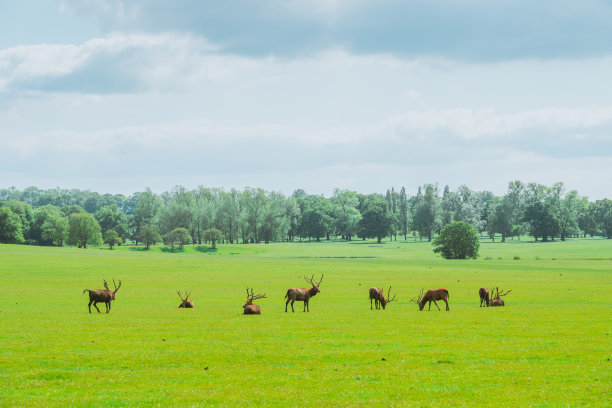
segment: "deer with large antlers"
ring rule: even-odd
[[[188,299],[191,294],[191,292],[187,292],[185,289],[185,293],[186,295],[184,299],[183,298],[180,291],[177,291],[178,295],[182,301],[178,308],[194,308],[194,303],[192,300],[188,300]]]
[[[448,301],[449,294],[448,290],[443,288],[437,289],[430,289],[423,295],[423,289],[421,289],[419,296],[415,299],[411,299],[411,301],[417,303],[419,306],[419,310],[422,311],[426,302],[429,302],[429,306],[428,311],[431,307],[431,302],[433,301],[437,308],[441,310],[437,304],[436,300],[443,300],[446,304],[446,311],[450,311]]]
[[[489,307],[490,303],[490,296],[489,298],[490,293],[488,289],[484,287],[479,288],[480,303],[480,307],[482,307],[484,302],[485,307]]]
[[[266,298],[266,294],[259,294],[255,295],[252,287],[249,293],[249,288],[246,289],[247,295],[247,299],[245,304],[243,307],[245,315],[257,314],[261,314],[260,306],[252,303],[255,300]]]
[[[100,289],[94,290],[84,289],[83,294],[88,291],[89,293],[89,302],[88,306],[90,315],[91,313],[91,307],[92,303],[99,313],[101,312],[97,306],[97,302],[104,302],[106,306],[106,313],[109,313],[111,309],[111,301],[115,299],[115,295],[121,286],[121,279],[119,282],[119,286],[116,285],[114,278],[113,277],[113,282],[115,289],[114,291],[111,291],[106,281],[104,280],[104,285],[105,289]]]
[[[385,298],[383,289],[376,287],[371,287],[369,290],[369,297],[371,304],[371,311],[372,309],[372,300],[374,300],[374,303],[377,310],[379,310],[381,305],[383,310],[384,310],[387,304],[397,300],[395,293],[393,298],[390,297],[390,291],[391,287],[389,287],[388,293],[386,298]]]
[[[313,286],[310,288],[292,288],[288,289],[285,298],[287,299],[286,304],[286,313],[287,311],[287,307],[290,301],[293,313],[294,309],[293,305],[296,300],[304,302],[304,312],[309,311],[309,302],[310,298],[314,296],[320,292],[319,286],[323,278],[322,274],[320,281],[315,284],[313,280],[314,278],[314,273],[311,278],[304,277],[306,281]]]
[[[503,300],[500,297],[505,296],[511,292],[511,290],[506,291],[508,292],[503,293],[503,290],[499,290],[497,286],[495,289],[491,289],[492,298],[490,302],[490,306],[504,306],[505,304]]]

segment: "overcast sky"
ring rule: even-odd
[[[0,2],[0,187],[79,188],[101,192],[130,194],[148,187],[159,193],[178,185],[234,188],[257,187],[289,194],[299,187],[312,194],[330,195],[335,187],[369,193],[405,186],[410,195],[426,182],[505,194],[509,180],[550,184],[559,181],[593,200],[612,196],[612,3],[604,0],[495,0],[226,0],[27,0]]]

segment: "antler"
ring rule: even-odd
[[[177,293],[182,301],[184,301],[187,299],[183,299],[183,298],[180,291],[177,291]]]
[[[108,284],[105,279],[104,281],[103,279],[105,289],[108,291],[111,291],[109,288]]]
[[[320,280],[316,285],[313,281],[314,279],[314,274],[310,277],[312,278],[306,278],[308,277],[304,276],[305,280],[309,283],[314,287],[316,286],[318,287],[322,281],[323,277],[323,273]]]
[[[414,302],[420,305],[421,300],[422,300],[424,288],[422,288],[417,298],[415,299],[411,299],[411,302]]]
[[[247,286],[246,290],[247,294],[247,301],[251,301],[264,298],[266,297],[266,293],[262,294],[264,295],[259,294],[255,295],[254,292],[253,288],[252,287],[250,292],[249,294],[249,289]]]
[[[319,286],[323,279],[323,273],[319,282],[318,282],[316,286]]]
[[[390,293],[391,287],[390,285],[388,292],[387,299],[387,303],[391,303],[390,302],[398,300],[396,299],[396,295],[395,293],[393,299],[390,298]]]
[[[507,292],[498,294],[499,297],[504,296],[511,292],[513,290],[508,290]],[[500,291],[500,292],[504,292],[502,291],[504,290]]]
[[[186,295],[185,300],[189,300],[188,299],[191,294],[191,291],[187,292],[187,290],[185,290]]]
[[[113,279],[113,283],[115,287],[115,292],[114,290],[115,294],[119,289],[121,286],[121,280],[119,280],[119,286],[116,285],[114,278]]]

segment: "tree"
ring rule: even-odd
[[[440,206],[437,185],[427,184],[424,189],[425,191],[422,197],[417,196],[417,206],[414,215],[414,226],[421,236],[427,236],[429,241],[431,241],[433,233],[439,228],[440,222]],[[419,192],[421,191],[419,187]]]
[[[447,259],[467,259],[465,258],[475,259],[478,257],[479,243],[478,234],[472,225],[468,223],[460,221],[455,221],[443,228],[439,235],[433,240],[434,250],[435,253],[441,252],[442,256]]]
[[[41,235],[43,240],[50,242],[54,245],[62,247],[67,238],[69,231],[69,223],[68,218],[61,216],[59,212],[55,213],[51,212],[44,221],[41,227]]]
[[[537,240],[540,236],[543,242],[547,242],[549,237],[554,238],[558,231],[558,225],[547,205],[540,202],[534,202],[526,207],[522,220],[530,224],[530,234]]]
[[[108,244],[110,249],[111,250],[112,250],[114,245],[123,243],[122,239],[114,229],[109,229],[111,230],[106,231],[104,235],[104,243]]]
[[[598,200],[593,204],[593,209],[595,216],[595,222],[601,232],[603,236],[607,237],[608,239],[612,239],[612,200],[606,199]]]
[[[72,213],[69,218],[69,233],[67,243],[71,245],[76,245],[80,248],[86,248],[87,244],[94,245],[98,245],[102,244],[101,228],[96,220],[91,214],[83,213]]]
[[[144,192],[135,194],[136,205],[134,211],[134,236],[137,240],[144,228],[153,225],[161,208],[162,204],[161,199],[148,188]],[[161,240],[160,238],[156,242]]]
[[[117,204],[111,204],[101,208],[96,212],[95,217],[101,228],[103,235],[110,230],[114,230],[118,237],[123,239],[128,238],[128,229],[129,231],[127,216],[119,210]]]
[[[22,223],[20,217],[16,214],[8,207],[0,207],[0,243],[23,243],[24,239],[22,231]]]
[[[398,218],[400,233],[404,236],[404,240],[408,239],[407,238],[408,231],[410,227],[410,218],[409,213],[410,209],[409,207],[408,200],[405,187],[402,187],[399,195]]]
[[[361,214],[357,208],[359,201],[357,193],[352,191],[335,189],[332,197],[330,200],[333,206],[333,214],[335,230],[342,236],[342,238],[350,241],[352,236],[356,234],[358,223],[361,218]]]
[[[174,244],[177,243],[179,244],[179,249],[182,250],[184,245],[189,243],[193,239],[186,228],[176,228],[167,235],[167,240],[171,245],[173,253],[174,249]]]
[[[389,234],[392,222],[392,216],[388,210],[388,205],[386,199],[382,197],[370,202],[361,219],[358,224],[359,230],[358,235],[363,238],[377,238],[377,242],[380,244],[382,242],[382,238]]]
[[[138,235],[137,240],[144,243],[146,247],[145,249],[148,250],[153,243],[153,245],[157,242],[161,242],[162,240],[161,236],[156,225],[146,225],[142,226]]]
[[[207,229],[204,233],[204,237],[205,241],[207,241],[211,242],[212,248],[212,249],[216,249],[216,242],[224,239],[224,237],[221,231],[215,228],[209,228],[211,229]]]

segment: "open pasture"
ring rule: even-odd
[[[385,407],[458,406],[537,407],[610,406],[612,362],[612,241],[595,239],[547,243],[511,241],[505,244],[482,242],[479,260],[446,261],[433,254],[428,242],[398,241],[377,245],[369,241],[250,245],[221,245],[217,251],[188,247],[178,254],[155,248],[148,252],[129,247],[77,249],[0,245],[0,406],[182,406],[376,406]],[[284,294],[289,287],[309,287],[302,276],[324,275],[319,294],[310,300],[310,313],[302,313],[302,302],[295,302],[295,313],[284,313]],[[124,282],[109,314],[88,313],[86,289],[97,289],[114,277]],[[420,311],[410,300],[423,288],[448,288],[450,311]],[[478,290],[482,286],[512,289],[503,308],[479,308]],[[399,299],[382,311],[370,311],[369,286],[390,287]],[[241,316],[248,286],[268,297],[259,301],[261,316]],[[195,309],[180,309],[176,290],[190,290]]]

